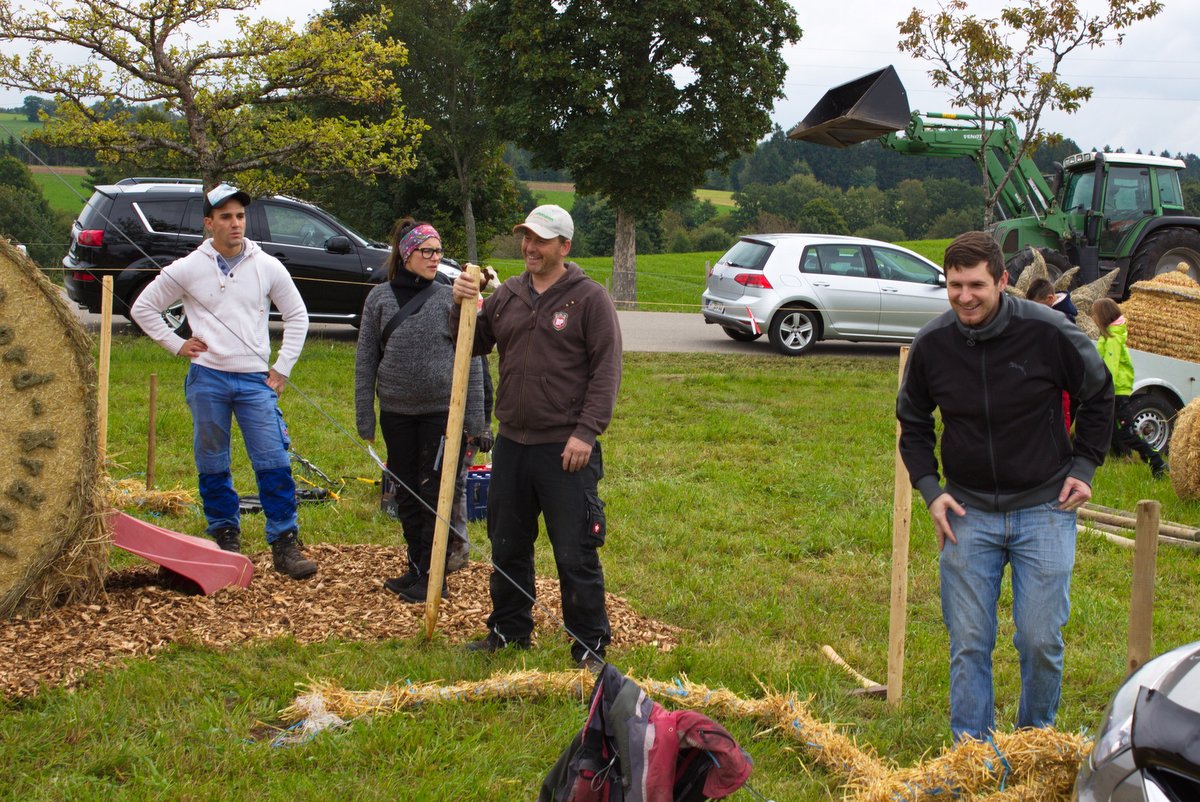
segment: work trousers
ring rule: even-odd
[[[297,530],[296,498],[288,451],[290,442],[276,393],[266,383],[267,373],[233,373],[191,364],[185,382],[185,396],[193,417],[193,446],[201,496],[209,535],[223,528],[240,528],[239,496],[234,488],[231,471],[231,443],[232,421],[236,417],[253,468],[266,521],[265,532],[267,543],[273,543],[283,535]]]
[[[381,410],[380,427],[386,445],[388,469],[401,484],[396,489],[397,513],[407,546],[410,569],[422,575],[428,574],[436,523],[441,474],[441,443],[446,431],[448,412],[410,416]],[[460,446],[459,459],[453,469],[457,474],[466,450]]]
[[[559,575],[564,623],[573,641],[571,649],[574,660],[582,660],[589,650],[602,658],[612,635],[605,606],[604,576],[598,553],[607,535],[604,512],[597,488],[603,472],[600,442],[595,443],[588,465],[575,473],[562,470],[562,454],[566,443],[522,445],[501,435],[495,441],[488,497],[488,529],[494,567],[489,586],[493,608],[487,626],[509,642],[527,643],[533,630],[532,607],[536,592],[534,581],[534,544],[539,532],[539,515],[543,516]]]

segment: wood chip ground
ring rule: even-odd
[[[129,657],[154,656],[177,641],[221,649],[286,635],[303,644],[327,639],[369,641],[417,636],[424,631],[424,605],[405,603],[382,588],[382,579],[403,573],[406,563],[397,548],[368,545],[315,544],[305,550],[321,566],[310,580],[293,581],[273,572],[268,551],[252,555],[256,573],[249,588],[227,588],[208,597],[188,594],[149,564],[110,573],[106,585],[106,598],[97,604],[66,605],[36,617],[0,620],[0,692],[9,697],[34,695],[44,686],[75,686],[88,671],[118,664]],[[442,601],[437,631],[454,643],[483,636],[490,605],[487,587],[490,565],[474,562],[448,578],[450,598]],[[645,644],[668,650],[676,644],[679,629],[638,615],[624,600],[609,593],[607,600],[615,650]],[[538,601],[561,617],[558,581],[540,577],[536,580]],[[535,606],[535,640],[562,637],[557,623]]]

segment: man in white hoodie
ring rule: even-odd
[[[231,421],[236,416],[255,474],[275,570],[297,580],[313,575],[318,567],[299,551],[296,494],[290,465],[288,432],[276,400],[302,350],[308,327],[307,311],[294,282],[281,263],[243,235],[250,195],[224,183],[207,192],[203,222],[212,235],[190,254],[172,263],[141,293],[131,309],[132,318],[145,333],[170,352],[191,360],[184,391],[193,416],[194,454],[208,533],[223,550],[241,551],[239,501],[231,475]],[[193,335],[185,340],[173,332],[163,319],[162,312],[181,300]],[[273,302],[284,320],[283,342],[272,366],[267,314]]]

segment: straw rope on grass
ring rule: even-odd
[[[1200,499],[1200,397],[1193,400],[1180,411],[1176,417],[1170,444],[1171,465],[1170,476],[1173,489],[1181,500],[1190,501]]]
[[[870,748],[863,748],[835,725],[820,720],[811,713],[806,702],[792,693],[782,694],[765,689],[762,699],[744,699],[726,689],[711,689],[682,677],[672,682],[645,679],[636,681],[650,695],[672,707],[708,711],[719,717],[749,718],[799,743],[801,754],[842,778],[846,799],[874,802],[956,799],[1001,801],[1068,799],[1079,765],[1092,746],[1083,736],[1063,733],[1047,728],[996,734],[991,742],[966,741],[912,768],[898,768],[878,758]],[[495,674],[479,682],[437,683],[397,683],[372,691],[349,691],[328,679],[306,682],[293,704],[281,711],[282,720],[293,723],[281,743],[304,741],[328,726],[340,726],[353,719],[414,710],[424,705],[558,697],[586,698],[595,677],[583,670],[551,673],[532,671]]]
[[[1194,360],[1196,355],[1196,345],[1200,340],[1200,285],[1187,274],[1187,263],[1181,263],[1176,271],[1160,275],[1151,280],[1137,282],[1132,285],[1129,298],[1122,306],[1128,325],[1128,343],[1129,347],[1179,359]]]
[[[4,409],[5,421],[0,437],[0,617],[43,611],[63,602],[93,600],[102,594],[110,544],[100,514],[104,508],[99,478],[96,389],[90,342],[55,288],[26,256],[0,241],[0,409]]]

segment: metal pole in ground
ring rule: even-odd
[[[1137,506],[1135,548],[1129,623],[1127,657],[1127,667],[1130,674],[1146,662],[1151,656],[1153,641],[1152,623],[1160,512],[1160,502],[1152,500],[1140,500]]]
[[[904,663],[904,643],[906,631],[907,588],[912,496],[911,482],[899,450],[900,424],[897,420],[896,431],[895,472],[893,518],[893,537],[888,657],[887,702],[891,707],[898,708],[901,703]],[[906,345],[899,350],[898,382],[902,382],[909,349]]]

